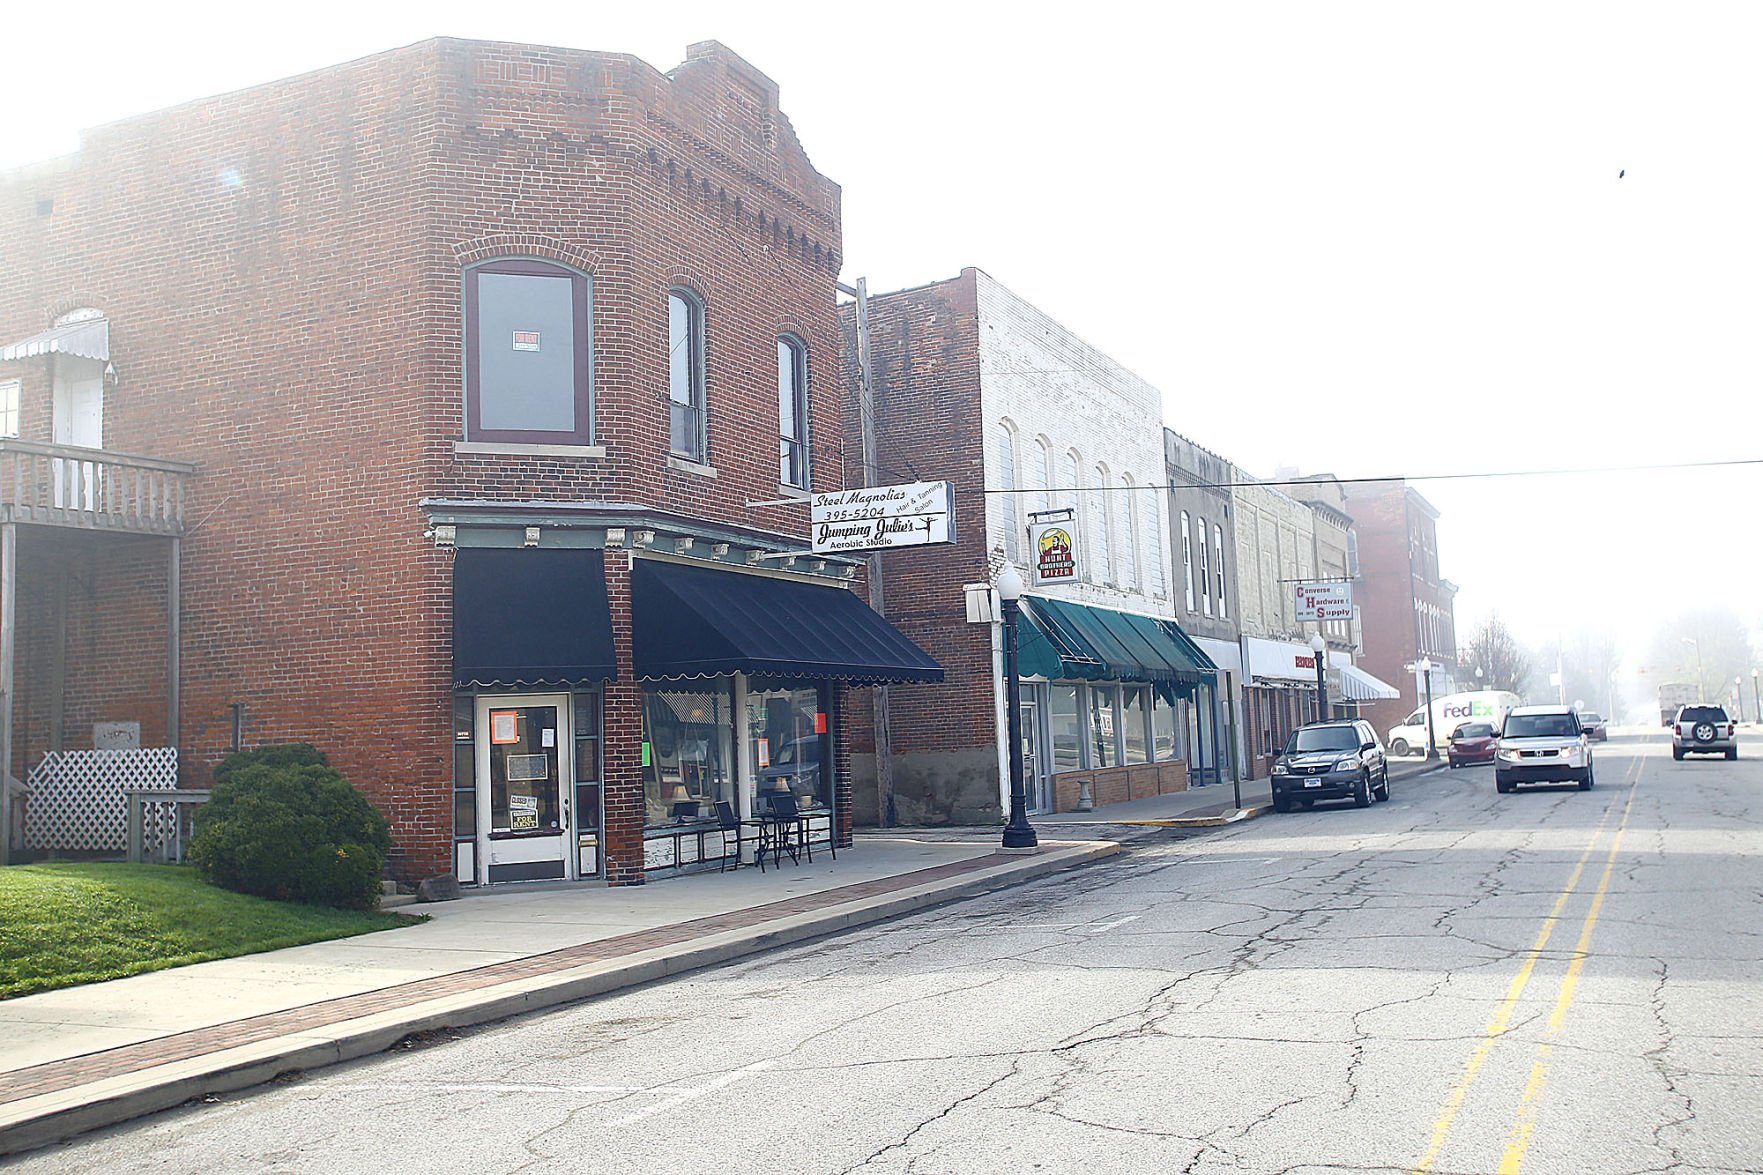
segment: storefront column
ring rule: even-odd
[[[735,673],[732,695],[736,775],[736,798],[738,818],[744,822],[754,818],[754,800],[757,784],[757,765],[754,761],[751,726],[748,710],[748,696],[749,682],[746,674]],[[743,863],[750,859],[743,847]]]
[[[854,796],[851,784],[850,764],[854,708],[848,705],[849,688],[843,681],[833,681],[830,686],[831,726],[835,740],[831,765],[835,844],[840,848],[849,848],[852,843],[854,823]]]
[[[618,680],[607,684],[604,694],[603,786],[605,873],[609,885],[638,885],[644,882],[644,829],[646,814],[641,757],[642,725],[642,688],[633,675],[631,588],[631,555],[624,550],[608,549],[605,553],[605,577]]]

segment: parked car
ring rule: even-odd
[[[1581,711],[1579,717],[1582,728],[1590,741],[1607,741],[1608,737],[1607,722],[1603,717],[1595,712],[1587,711]]]
[[[1391,795],[1386,754],[1371,725],[1358,719],[1310,723],[1293,732],[1272,767],[1272,789],[1275,812],[1290,812],[1296,803],[1309,808],[1316,800],[1352,798],[1358,807],[1369,807],[1373,799],[1386,802]]]
[[[1680,761],[1689,753],[1723,754],[1728,760],[1738,758],[1735,723],[1721,705],[1687,705],[1680,708],[1673,723],[1673,758]]]
[[[1495,767],[1496,791],[1502,794],[1512,793],[1520,783],[1547,782],[1577,782],[1582,790],[1590,789],[1595,783],[1593,755],[1576,712],[1567,706],[1528,706],[1513,709],[1506,717],[1496,746]]]
[[[1466,723],[1458,726],[1452,733],[1448,749],[1448,764],[1452,769],[1472,763],[1489,763],[1494,762],[1498,731],[1491,723]]]

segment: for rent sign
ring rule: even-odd
[[[952,483],[942,481],[851,489],[814,495],[811,502],[811,540],[814,553],[840,553],[953,542]]]
[[[1321,582],[1317,583],[1301,583],[1296,586],[1296,619],[1300,621],[1325,621],[1348,620],[1352,615],[1352,584],[1348,582]]]

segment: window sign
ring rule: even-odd
[[[1034,587],[1077,582],[1077,543],[1075,521],[1055,522],[1035,522],[1030,529]]]
[[[763,769],[771,766],[770,755],[770,739],[761,737],[756,740],[756,764],[758,768]]]
[[[518,351],[539,352],[541,331],[532,331],[514,330],[512,334],[512,349]]]
[[[511,792],[509,796],[510,814],[510,831],[527,831],[536,830],[539,826],[538,797],[531,795],[525,795]]]
[[[490,715],[491,741],[492,745],[511,744],[519,741],[517,712],[512,710],[505,711],[492,711]]]

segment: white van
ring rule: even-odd
[[[1487,722],[1499,728],[1508,712],[1522,703],[1520,697],[1511,691],[1473,691],[1435,698],[1433,704],[1433,733],[1438,749],[1446,746],[1455,727],[1471,721]],[[1388,731],[1386,742],[1389,753],[1394,755],[1423,754],[1429,742],[1425,709],[1421,707]]]

